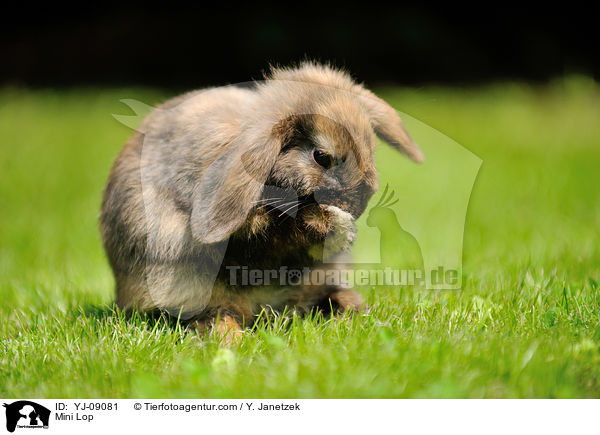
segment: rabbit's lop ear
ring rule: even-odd
[[[381,139],[394,147],[414,161],[420,163],[424,161],[425,156],[417,144],[409,135],[398,113],[389,104],[363,88],[361,91],[361,99],[366,107],[372,122],[376,135]]]
[[[228,146],[226,151],[204,171],[201,181],[194,194],[191,222],[191,229],[195,240],[206,244],[219,242],[225,240],[242,225],[261,194],[265,183],[279,153],[281,146],[280,140],[269,131],[269,135],[241,135]]]

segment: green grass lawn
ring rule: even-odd
[[[484,160],[469,203],[464,239],[462,291],[435,291],[365,288],[370,310],[357,316],[328,319],[283,319],[245,335],[239,345],[224,349],[213,336],[203,340],[179,326],[138,316],[129,320],[113,310],[113,279],[102,249],[97,226],[102,189],[114,156],[132,131],[112,118],[111,113],[130,113],[118,100],[131,97],[153,105],[170,95],[147,89],[40,91],[0,89],[0,373],[0,396],[20,398],[61,397],[339,397],[350,398],[381,397],[600,397],[600,87],[584,77],[572,77],[542,86],[503,84],[474,88],[380,89],[380,94],[398,108],[454,139]]]

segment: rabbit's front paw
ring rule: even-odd
[[[345,251],[349,250],[357,235],[357,232],[353,217],[350,213],[346,212],[335,206],[325,206],[325,209],[329,216],[330,229],[326,236],[324,250],[325,248],[324,256],[327,257]]]
[[[231,315],[225,315],[212,318],[197,320],[193,322],[193,327],[201,334],[208,332],[212,333],[219,343],[226,347],[230,347],[236,344],[238,344],[243,336],[243,329],[237,321]]]
[[[362,296],[354,290],[346,289],[340,289],[340,290],[331,294],[330,297],[331,301],[336,305],[338,312],[343,312],[347,310],[354,311],[359,311],[363,309],[364,305],[364,300]]]
[[[345,289],[332,286],[327,289],[328,293],[324,299],[320,301],[317,305],[322,312],[326,314],[341,314],[345,312],[360,312],[364,307],[364,298],[358,293],[351,289]]]

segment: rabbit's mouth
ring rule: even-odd
[[[318,189],[310,193],[304,194],[299,194],[294,188],[290,187],[285,188],[273,185],[265,185],[262,196],[256,203],[257,208],[278,219],[297,219],[303,215],[310,214],[319,208],[336,207],[345,212],[349,213],[355,217],[360,216],[364,209],[372,191],[361,186],[353,189]]]
[[[350,213],[354,218],[358,218],[365,210],[368,202],[374,191],[372,187],[365,182],[362,182],[355,187],[340,189],[332,189],[324,188],[316,190],[313,195],[317,203],[324,206],[334,206],[345,212]]]
[[[271,202],[265,206],[267,213],[281,219],[296,218],[303,212],[309,210],[314,207],[318,207],[319,205],[312,194],[309,195],[301,196],[285,201]]]
[[[315,198],[314,194],[299,195],[295,189],[290,187],[281,187],[274,185],[265,185],[260,199],[255,202],[255,206],[257,210],[262,211],[275,218],[282,219],[297,218],[298,214],[313,207],[318,207],[319,205]]]
[[[298,210],[299,212],[303,210],[308,210],[314,207],[319,207],[319,203],[318,203],[315,198],[313,194],[308,195],[299,197],[299,206]]]

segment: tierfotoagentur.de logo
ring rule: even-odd
[[[16,428],[21,429],[36,429],[40,428],[47,429],[49,426],[49,422],[51,411],[47,408],[37,403],[30,401],[22,400],[7,404],[2,404],[5,408],[6,422],[6,428],[10,433],[14,432]]]

